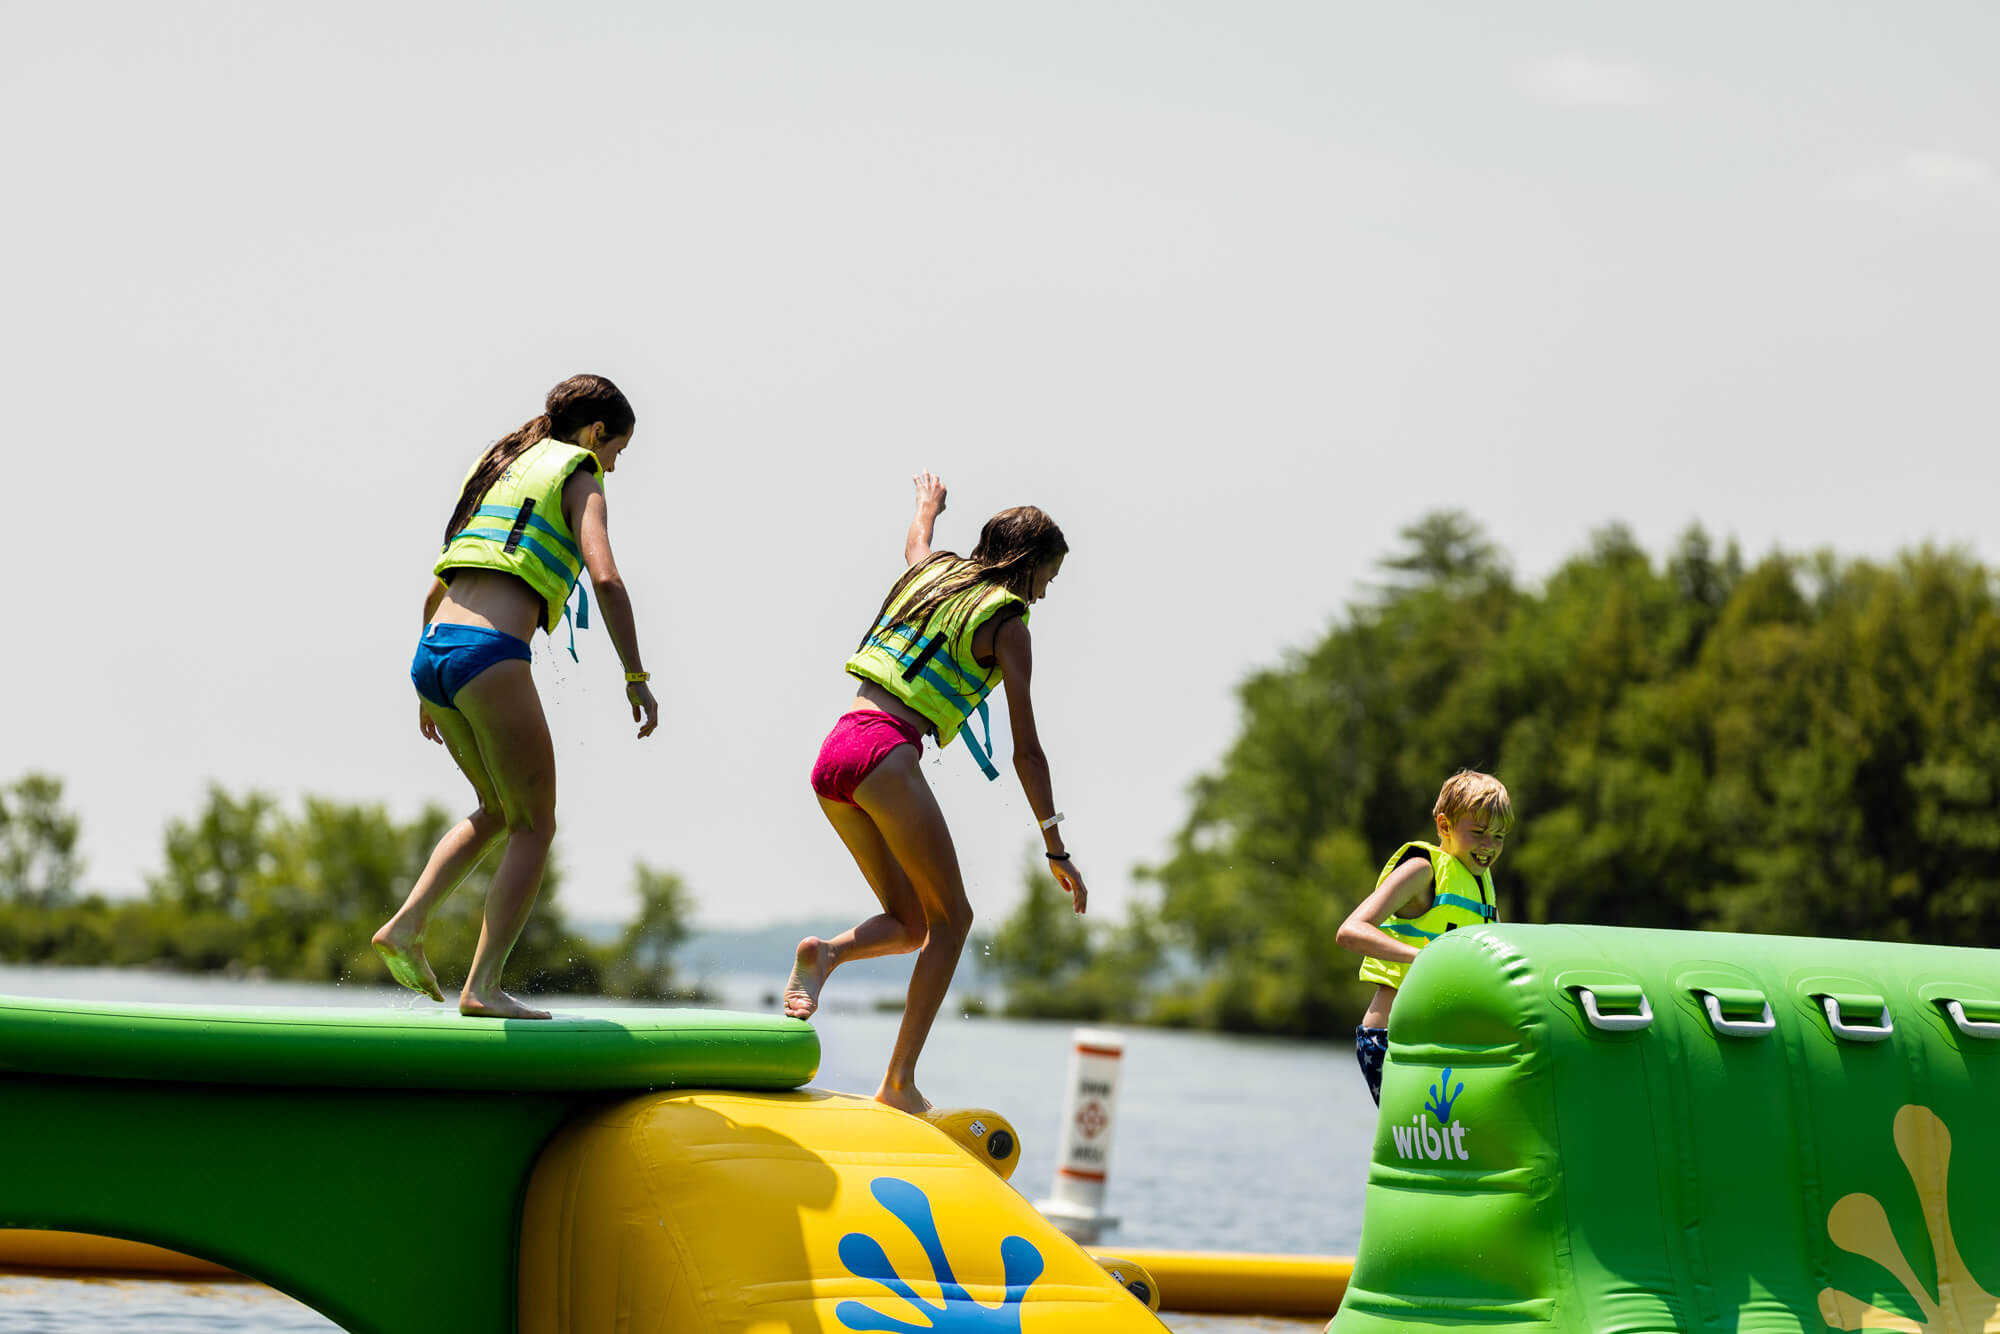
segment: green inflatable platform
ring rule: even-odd
[[[138,1006],[0,998],[0,1072],[203,1083],[501,1091],[632,1091],[690,1086],[790,1090],[811,1079],[819,1051],[803,1024],[778,1018],[707,1010],[592,1009],[560,1012],[548,1021],[470,1020],[444,1008],[416,1011],[297,1007]]]
[[[2000,954],[1980,949],[1586,927],[1507,925],[1453,931],[1421,953],[1394,1008],[1357,1265],[1332,1334],[1472,1328],[1496,1334],[1784,1334],[1863,1329],[1965,1334],[2000,1331]]]
[[[74,1231],[147,1242],[220,1263],[286,1291],[356,1334],[506,1333],[514,1328],[519,1218],[530,1172],[543,1144],[579,1111],[641,1091],[688,1087],[777,1090],[805,1085],[818,1067],[819,1043],[811,1025],[779,1017],[700,1010],[594,1009],[536,1022],[467,1019],[445,1010],[287,1009],[111,1005],[0,998],[0,1227]]]

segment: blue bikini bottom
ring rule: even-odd
[[[514,636],[487,627],[450,623],[428,624],[419,642],[411,668],[411,677],[417,691],[426,702],[448,708],[467,683],[491,666],[504,661],[533,659],[529,643]]]

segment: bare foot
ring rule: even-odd
[[[904,1111],[912,1115],[921,1116],[933,1110],[931,1103],[913,1086],[894,1087],[886,1079],[875,1095],[875,1100],[893,1108]]]
[[[405,987],[439,1001],[444,999],[435,975],[424,954],[421,935],[397,930],[392,922],[380,929],[374,936],[371,942],[386,964],[394,980]]]
[[[529,1007],[503,990],[496,989],[487,996],[476,996],[470,990],[462,991],[459,1006],[461,1016],[510,1019],[546,1020],[552,1018],[549,1012]]]
[[[794,967],[788,980],[784,997],[784,1012],[791,1017],[807,1019],[817,1010],[820,993],[833,967],[831,946],[817,937],[806,937],[797,948]]]

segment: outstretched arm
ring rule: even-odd
[[[1038,736],[1031,699],[1032,645],[1028,626],[1016,615],[1000,625],[995,633],[994,652],[1002,673],[1012,731],[1014,768],[1038,825],[1056,814],[1049,765]],[[1074,910],[1082,914],[1086,910],[1087,890],[1080,871],[1069,857],[1058,825],[1049,825],[1041,831],[1051,871],[1064,889],[1072,894]]]
[[[574,503],[578,518],[572,529],[577,533],[579,545],[608,632],[627,674],[643,672],[631,600],[615,564],[608,535],[608,519],[604,494],[597,476],[578,469],[564,486],[564,507],[567,514]],[[644,719],[637,736],[644,738],[652,733],[658,725],[659,705],[645,682],[628,682],[625,690],[635,723]]]
[[[1337,931],[1335,943],[1353,952],[1393,962],[1408,963],[1414,961],[1418,952],[1416,948],[1381,929],[1381,924],[1393,915],[1398,915],[1428,894],[1432,885],[1432,867],[1427,859],[1413,857],[1400,866],[1350,913]]]
[[[916,492],[916,509],[907,533],[904,553],[907,566],[915,566],[932,555],[932,539],[936,520],[946,507],[946,486],[940,478],[926,470],[913,476]]]

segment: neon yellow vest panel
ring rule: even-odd
[[[1433,844],[1417,841],[1404,844],[1389,858],[1376,882],[1378,887],[1412,855],[1426,855],[1433,869],[1433,903],[1428,911],[1412,919],[1392,915],[1382,924],[1382,930],[1420,950],[1450,929],[1496,921],[1497,911],[1490,871],[1476,877],[1460,860]],[[1410,965],[1366,956],[1359,971],[1361,980],[1400,988]]]
[[[463,568],[495,569],[513,574],[525,581],[544,601],[544,629],[551,632],[563,617],[565,605],[582,569],[582,554],[562,512],[562,491],[571,474],[582,465],[598,472],[596,458],[589,450],[559,440],[546,439],[527,448],[486,492],[467,524],[445,546],[433,572],[448,583],[451,570]]]
[[[935,572],[921,575],[890,605],[862,646],[845,664],[847,672],[879,685],[933,723],[941,747],[949,744],[975,712],[986,720],[985,698],[1004,676],[997,663],[990,669],[980,667],[973,655],[972,642],[977,629],[1003,609],[1019,605],[1024,623],[1030,614],[1023,599],[998,585],[978,584],[948,599],[932,616],[924,633],[897,618],[902,609],[959,563],[939,561]],[[965,731],[966,746],[990,780],[999,775],[985,753],[992,746],[988,726],[986,751]]]

